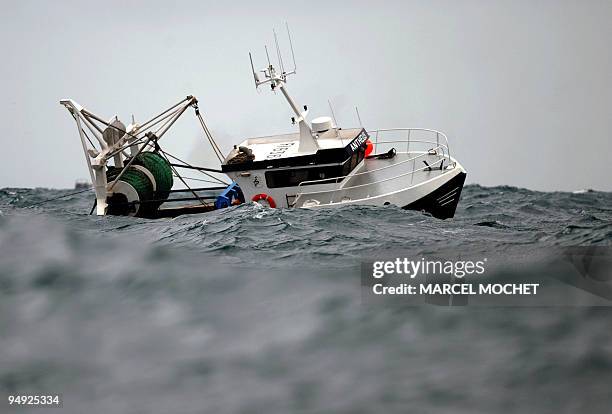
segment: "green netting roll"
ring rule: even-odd
[[[142,152],[135,158],[134,163],[136,165],[141,165],[151,172],[156,182],[156,190],[155,199],[167,199],[169,192],[173,185],[173,176],[172,169],[167,160],[157,153],[153,152]]]
[[[134,160],[132,164],[122,175],[119,181],[131,185],[138,195],[138,209],[136,215],[140,217],[153,217],[160,206],[168,197],[173,184],[173,176],[172,169],[168,161],[159,154],[154,152],[141,152]],[[135,196],[131,190],[114,190],[114,195],[108,198],[109,207],[108,214],[123,215],[133,215],[135,211],[133,205],[130,205]],[[123,169],[109,166],[107,172],[107,178],[109,183],[116,178]],[[150,174],[142,171],[144,167]],[[151,175],[155,183],[151,181]],[[154,202],[151,200],[160,200]]]
[[[139,195],[140,201],[151,200],[154,196],[153,185],[147,175],[141,171],[131,167],[121,176],[120,180],[129,184],[132,185]]]
[[[147,174],[133,167],[129,167],[121,176],[119,181],[131,185],[138,195],[138,202],[146,201],[154,199],[154,195],[153,184]],[[133,214],[133,206],[126,204],[131,201],[120,191],[107,199],[108,205],[108,214],[119,215],[128,215]],[[136,216],[141,217],[151,217],[158,207],[157,203],[144,203],[136,205],[138,209]],[[121,170],[120,168],[109,168],[107,175],[109,183],[116,178]]]

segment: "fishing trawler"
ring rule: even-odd
[[[257,73],[249,53],[255,88],[267,85],[273,91],[280,91],[293,113],[291,121],[297,131],[288,134],[248,138],[236,145],[224,156],[203,119],[196,97],[190,96],[140,125],[133,119],[127,127],[116,116],[106,121],[70,99],[60,101],[75,119],[96,196],[92,213],[136,216],[154,218],[206,212],[250,201],[274,208],[326,208],[350,205],[395,205],[405,209],[422,211],[440,219],[453,218],[466,176],[465,170],[451,154],[447,136],[440,131],[422,128],[400,128],[368,130],[361,126],[354,128],[337,127],[330,103],[331,116],[322,116],[308,121],[308,106],[298,106],[287,90],[287,80],[297,70],[291,35],[286,27],[293,64],[291,70],[285,70],[276,34],[274,33],[278,63],[273,66],[266,47],[267,66]],[[193,108],[205,136],[220,164],[220,168],[194,166],[167,152],[159,142],[189,107]],[[219,185],[195,188],[189,184],[194,180],[211,182]],[[183,171],[192,171],[204,176],[199,178],[187,177]],[[177,180],[182,188],[174,188]]]

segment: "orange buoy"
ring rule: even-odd
[[[255,202],[259,202],[257,201],[263,200],[267,201],[270,207],[272,208],[276,208],[276,204],[273,198],[270,196],[264,193],[260,193],[252,197],[252,201]]]
[[[374,146],[370,139],[368,139],[365,141],[366,145],[365,156],[367,157],[373,152]]]

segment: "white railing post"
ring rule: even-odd
[[[407,147],[407,151],[405,152],[409,153],[410,138],[411,130],[412,129],[408,129],[408,136]]]
[[[378,148],[377,146],[378,142],[378,138],[379,130],[376,130],[375,140],[374,151],[376,153],[378,152]]]

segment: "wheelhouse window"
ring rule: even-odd
[[[342,176],[342,165],[319,167],[314,166],[309,168],[290,169],[271,171],[266,172],[265,174],[267,186],[270,188],[289,187],[296,186],[305,181],[322,180],[339,177]]]
[[[356,151],[342,164],[327,166],[312,166],[307,168],[285,169],[265,172],[266,183],[269,188],[291,187],[296,186],[303,182],[308,181],[325,180],[330,179],[322,183],[334,182],[333,178],[343,177],[349,174],[365,157],[365,148],[360,148]],[[321,183],[308,183],[302,185],[313,185]],[[340,183],[343,178],[336,180]]]

